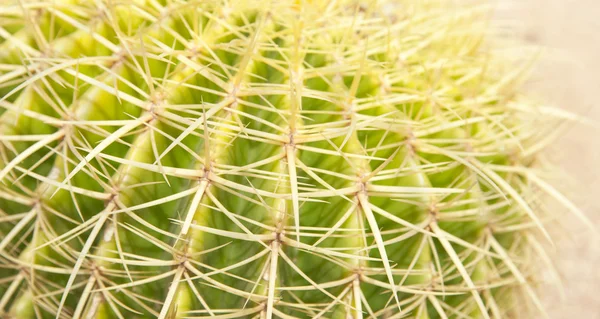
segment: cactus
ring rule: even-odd
[[[497,53],[488,24],[488,8],[444,0],[351,1],[49,0],[6,0],[0,7],[0,311],[7,318],[466,318],[526,317],[544,310],[536,294],[536,273],[545,268],[543,242],[550,237],[545,225],[554,215],[540,196],[546,194],[578,215],[582,212],[542,178],[546,163],[540,154],[555,136],[555,124],[563,120],[562,114],[540,106],[518,92],[529,67]]]

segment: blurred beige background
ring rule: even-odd
[[[552,105],[577,113],[596,122],[595,127],[570,127],[551,150],[548,156],[565,167],[570,179],[560,184],[583,209],[596,225],[600,224],[600,0],[492,0],[502,21],[509,20],[523,38],[530,42],[546,47],[540,63],[528,85],[529,90]],[[563,299],[554,285],[542,290],[542,297],[552,319],[600,318],[600,238],[590,233],[569,214],[565,219],[560,221],[561,228],[558,232],[558,245],[551,254],[565,287]]]

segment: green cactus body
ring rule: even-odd
[[[537,270],[538,236],[546,234],[541,222],[547,215],[536,199],[535,187],[554,192],[533,170],[545,138],[542,130],[549,122],[535,106],[516,93],[522,73],[511,70],[514,65],[499,58],[485,44],[486,8],[454,5],[442,0],[361,1],[132,1],[7,1],[0,4],[0,251],[0,311],[8,318],[464,318],[517,317],[519,303],[538,304],[531,281]]]

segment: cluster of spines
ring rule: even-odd
[[[353,1],[322,4],[286,3],[220,3],[140,1],[133,4],[24,1],[2,6],[1,98],[0,199],[2,281],[0,310],[17,317],[95,318],[132,316],[167,318],[219,317],[224,318],[303,318],[500,317],[516,314],[513,299],[521,293],[541,309],[530,282],[537,265],[529,261],[537,254],[544,256],[536,237],[547,217],[534,192],[541,189],[575,211],[574,206],[536,175],[532,165],[544,140],[540,134],[539,110],[511,93],[521,73],[504,71],[504,65],[481,54],[480,8],[452,10],[443,1],[391,4],[361,4]]]

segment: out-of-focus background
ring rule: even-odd
[[[595,225],[600,224],[600,0],[492,0],[501,23],[510,22],[524,40],[546,48],[527,88],[531,93],[540,97],[549,104],[577,113],[596,122],[595,127],[578,125],[567,130],[549,152],[549,157],[564,167],[570,178],[560,185],[586,213]],[[551,254],[564,285],[563,297],[555,285],[541,290],[541,296],[551,319],[600,318],[600,237],[595,236],[570,214],[560,221],[561,229],[556,230],[557,246]]]

